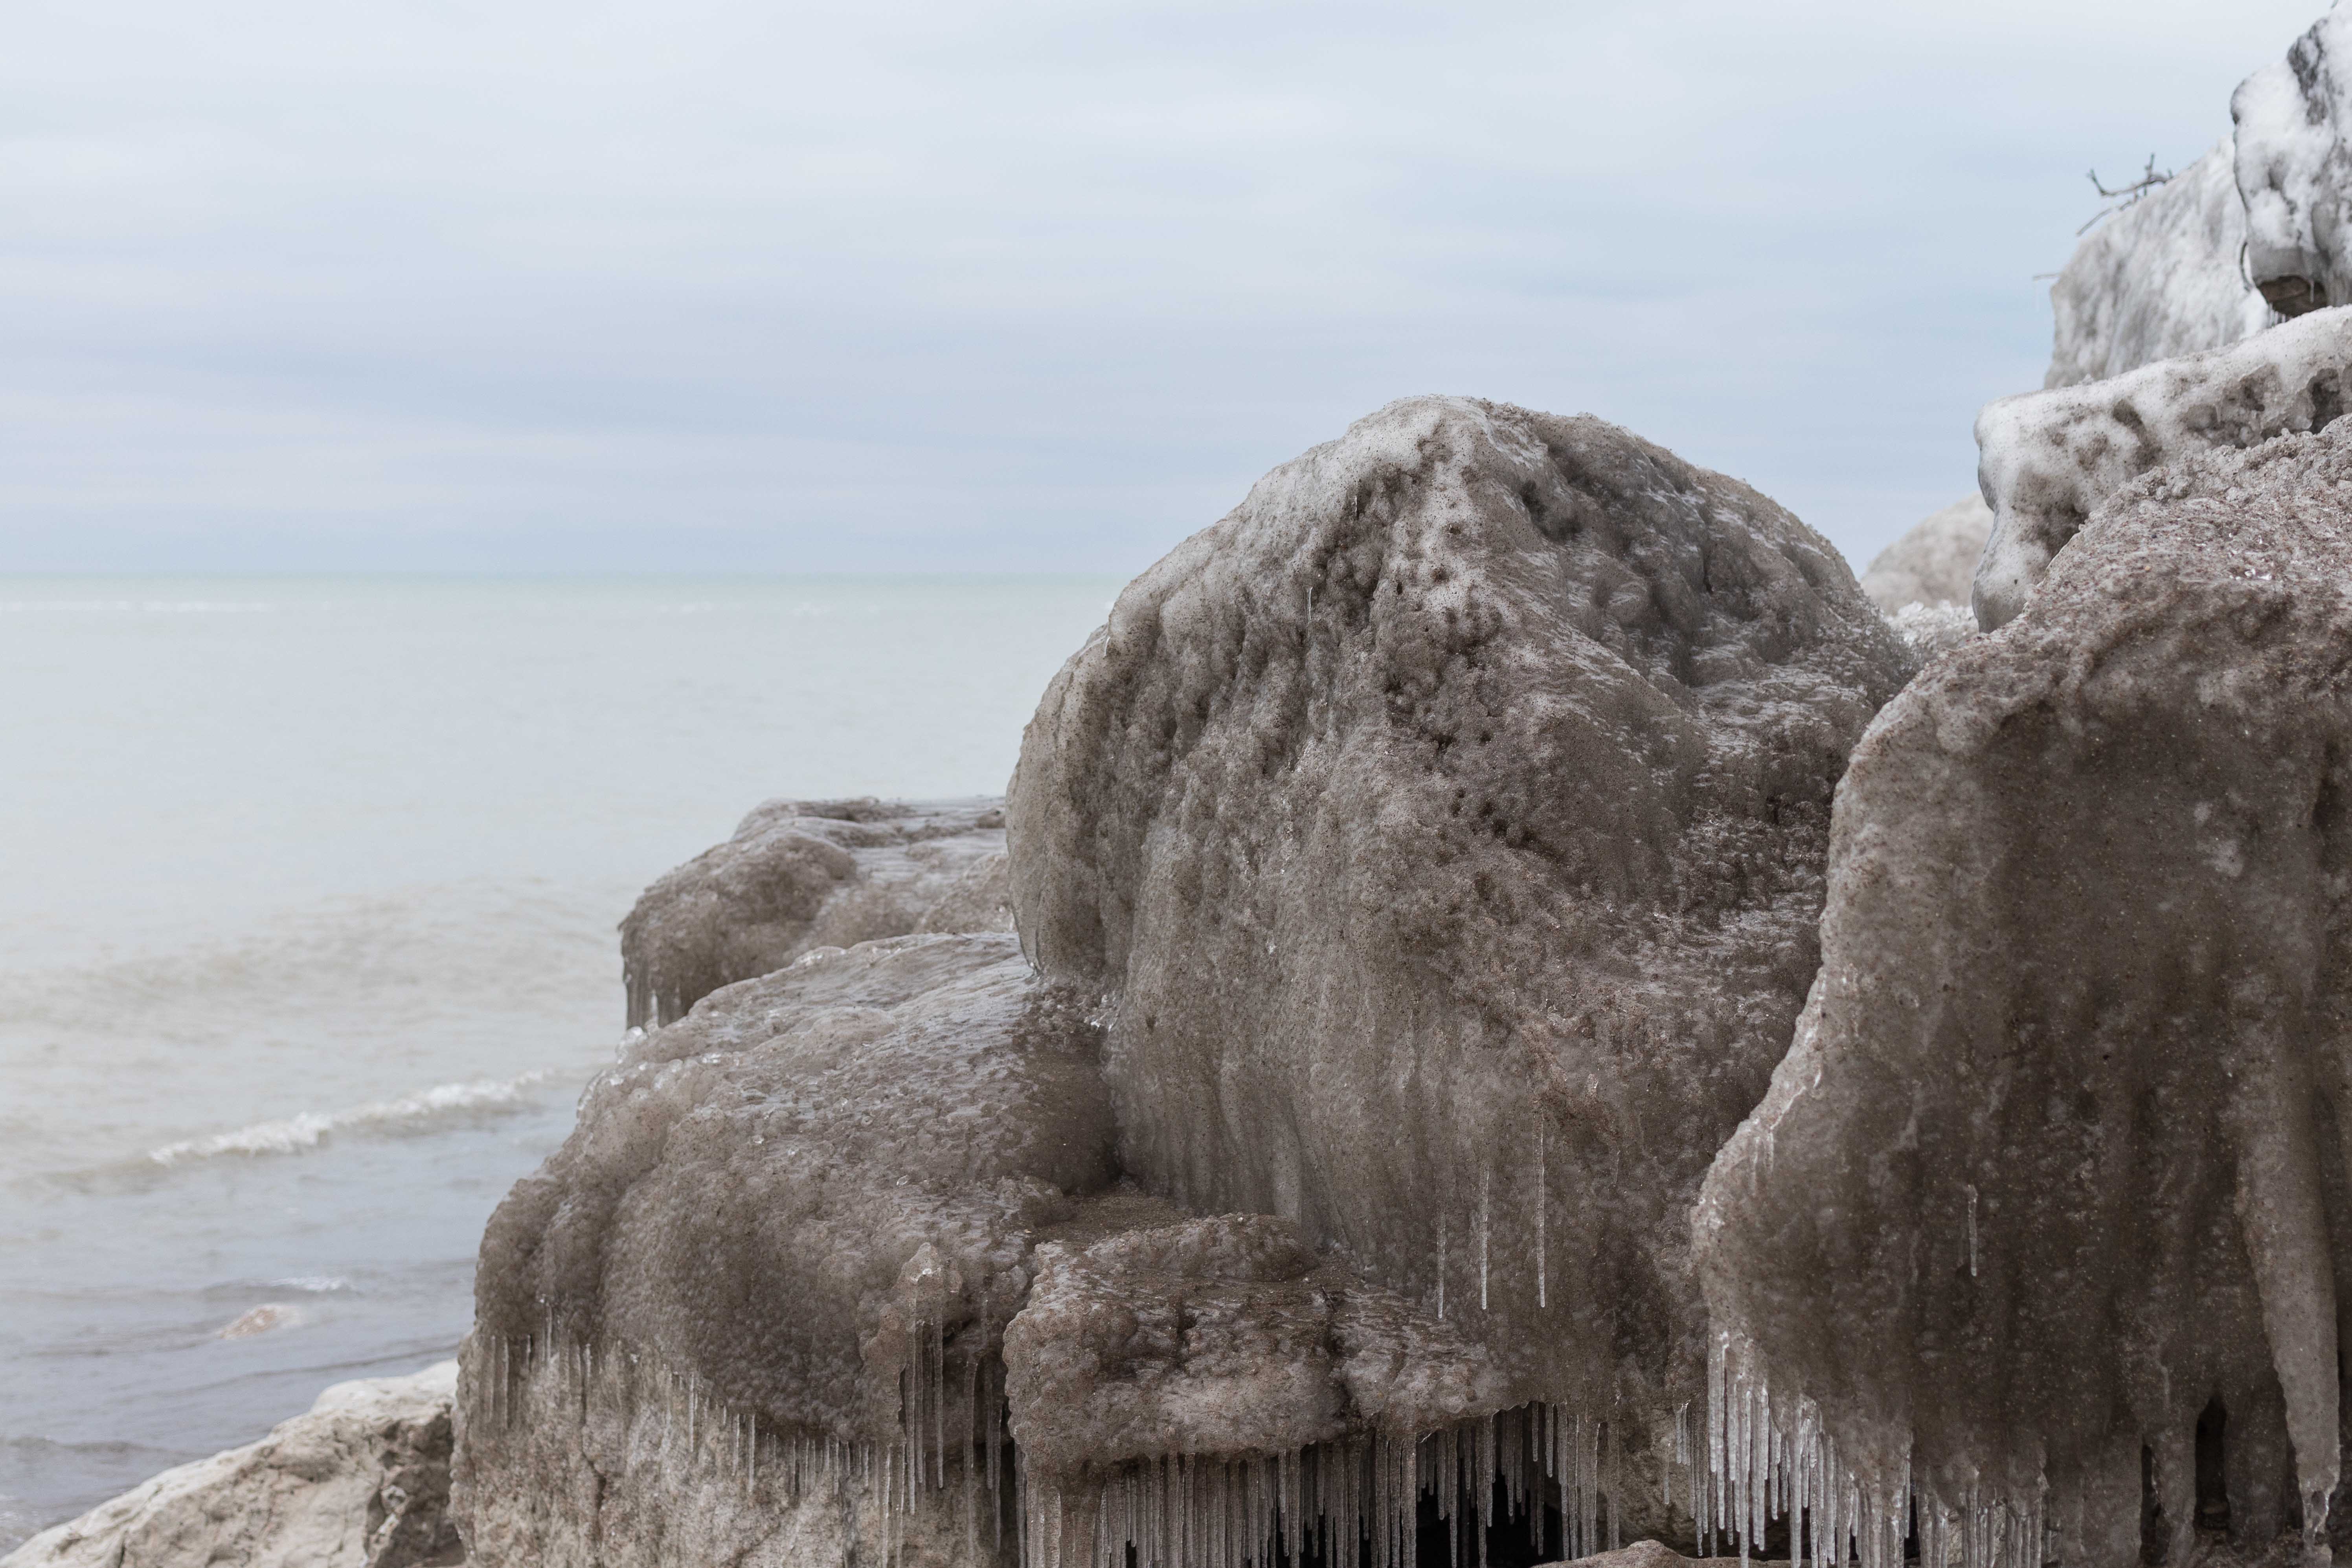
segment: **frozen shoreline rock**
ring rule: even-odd
[[[2248,237],[2246,206],[2239,189],[2232,142],[2226,139],[2152,193],[2101,224],[2081,241],[2051,289],[2054,347],[2043,385],[2053,388],[2110,378],[2149,363],[2238,342],[2262,331],[2274,320],[2271,306],[2244,270],[2242,251]]]
[[[1979,624],[1990,631],[2017,616],[2052,562],[2103,500],[2150,469],[2213,448],[2253,447],[2280,436],[2325,428],[2345,411],[2352,361],[2352,307],[2310,313],[2232,346],[2152,364],[2109,380],[2005,398],[1986,405],[1976,421],[1980,487],[1994,511],[1993,528],[1975,575],[1972,598]]]
[[[441,1568],[465,1560],[447,1507],[457,1363],[452,1361],[408,1377],[342,1383],[324,1390],[310,1412],[280,1424],[263,1440],[164,1472],[90,1512],[33,1537],[0,1561],[7,1568],[199,1568],[229,1562],[246,1568]]]
[[[1769,500],[1610,426],[1458,398],[1397,403],[1261,480],[1240,508],[1130,584],[1098,635],[1057,676],[1029,730],[1006,810],[1023,945],[1050,976],[1108,996],[1106,1058],[1126,1173],[1186,1209],[1279,1215],[1319,1247],[1489,1352],[1501,1376],[1496,1402],[1610,1426],[1612,1500],[1619,1527],[1668,1528],[1676,1407],[1700,1391],[1703,1339],[1681,1217],[1715,1149],[1762,1092],[1811,978],[1830,795],[1852,741],[1914,667],[1832,549]]]
[[[1916,1496],[1927,1559],[1981,1565],[2055,1529],[2060,1563],[2121,1568],[2142,1561],[2144,1452],[2152,1536],[2175,1563],[2190,1561],[2201,1505],[2225,1506],[2235,1543],[2251,1554],[2296,1523],[2321,1548],[2339,1474],[2339,1272],[2352,1266],[2352,1070],[2342,1045],[2352,906],[2352,425],[2241,450],[2208,447],[2108,495],[2014,621],[1936,664],[1878,717],[1839,792],[1821,974],[1769,1095],[1715,1162],[1696,1219],[1702,1274],[1721,1346],[1709,1456],[1759,1513],[1759,1442],[1770,1432],[1801,1504],[1835,1507],[1861,1531],[1864,1563],[1900,1562],[1908,1494]]]
[[[786,800],[766,802],[747,816],[730,838],[661,878],[646,889],[620,928],[629,1027],[660,1025],[683,1017],[701,997],[724,985],[776,971],[808,951],[917,932],[1012,929],[1004,894],[1002,803],[992,799],[942,803]]]

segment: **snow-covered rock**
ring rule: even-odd
[[[2270,304],[2288,317],[2333,304],[2352,304],[2352,152],[2345,145],[2352,117],[2352,13],[2331,11],[2292,45],[2286,58],[2249,75],[2234,92],[2231,109],[2235,126],[2235,182],[2245,205],[2247,272]]]
[[[427,1568],[463,1562],[463,1549],[447,1511],[457,1363],[444,1363],[409,1377],[342,1383],[324,1390],[309,1412],[282,1423],[259,1442],[169,1470],[79,1518],[36,1535],[3,1559],[5,1568],[205,1568],[231,1563],[242,1568]]]
[[[857,799],[825,801],[772,800],[749,813],[730,838],[656,880],[639,900],[620,928],[630,1027],[660,1025],[683,1016],[700,997],[721,986],[780,969],[806,952],[919,931],[1011,930],[1010,914],[1003,897],[1003,821],[999,800],[919,803]]]
[[[1721,1345],[1718,1467],[1736,1476],[1771,1431],[1784,1463],[1864,1529],[1864,1562],[1899,1563],[1913,1492],[1927,1563],[2041,1562],[2046,1524],[2058,1563],[2124,1568],[2142,1562],[2144,1456],[2167,1562],[2194,1562],[2200,1500],[2226,1504],[2231,1532],[2250,1555],[2298,1520],[2324,1559],[2328,1499],[2339,1481],[2339,1273],[2352,1259],[2346,1158],[2352,1090],[2341,1026],[2352,998],[2352,423],[2252,447],[2190,449],[2106,497],[2014,620],[1934,665],[1876,719],[1838,792],[1820,975],[1769,1093],[1716,1161],[1696,1211],[1698,1262]]]
[[[1995,520],[1972,585],[1979,624],[1995,629],[2018,615],[2051,563],[2103,500],[2142,473],[2210,448],[2252,447],[2283,434],[2323,428],[2345,411],[2352,360],[2352,307],[2309,313],[2235,345],[2155,363],[2111,379],[2001,399],[1985,406],[1976,420],[1980,489],[1991,504]]]
[[[2111,377],[2150,363],[2237,342],[2261,331],[2276,318],[2245,269],[2246,209],[2237,184],[2231,142],[2227,139],[2141,200],[2101,224],[2081,241],[2051,290],[2054,326],[2053,356],[2043,384],[2055,388]]]

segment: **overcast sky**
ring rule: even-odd
[[[1135,571],[1233,505],[1258,474],[1397,395],[1458,392],[1607,418],[1757,485],[1825,531],[1856,562],[1973,484],[1972,413],[1987,398],[2038,385],[2049,352],[2048,282],[2098,202],[2083,174],[2186,163],[2227,132],[2230,89],[2314,20],[2317,0],[1777,0],[1772,4],[1132,5],[1111,0],[906,0],[828,6],[641,0],[308,1],[19,0],[0,72],[0,570]]]

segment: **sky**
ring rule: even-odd
[[[876,0],[825,7],[683,0],[18,0],[0,58],[0,572],[1136,572],[1237,502],[1255,477],[1395,397],[1440,391],[1601,416],[1759,487],[1827,534],[1858,566],[1919,517],[1973,489],[1972,415],[1987,399],[2038,386],[2049,354],[2048,281],[2100,203],[2084,175],[2184,165],[2227,133],[2230,90],[2315,19],[2318,0],[1444,4]]]

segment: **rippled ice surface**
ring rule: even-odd
[[[726,835],[750,805],[775,794],[961,796],[1001,790],[1044,682],[1102,617],[1117,583],[1098,579],[604,582],[0,578],[0,690],[10,737],[0,782],[0,1549],[171,1464],[257,1436],[339,1378],[407,1371],[451,1353],[469,1318],[473,1247],[490,1207],[567,1132],[576,1093],[617,1043],[623,1003],[613,927],[650,878]],[[260,1305],[281,1309],[267,1331],[223,1338],[222,1330]]]

